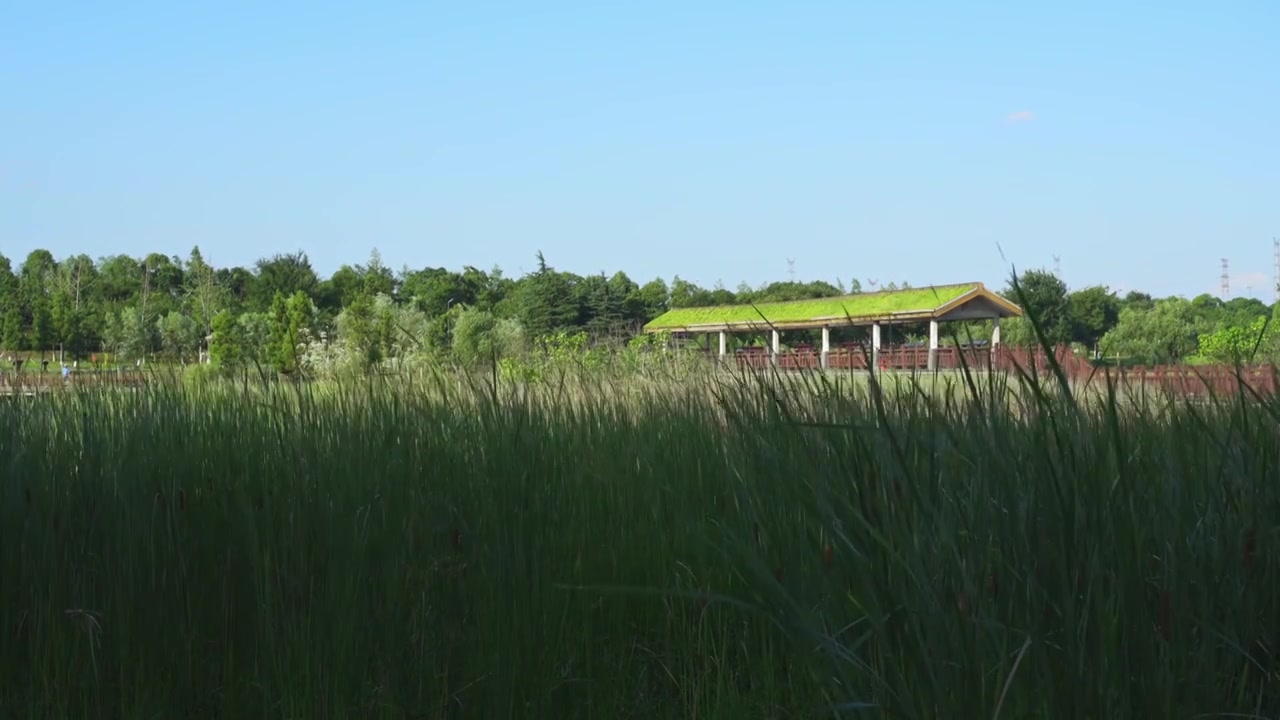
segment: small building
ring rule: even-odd
[[[771,333],[770,352],[776,362],[781,343],[780,334],[785,331],[822,329],[821,367],[827,367],[830,349],[830,329],[840,327],[871,327],[873,356],[878,356],[881,345],[881,330],[883,326],[929,322],[928,369],[936,369],[940,322],[990,320],[993,326],[991,346],[993,353],[1000,343],[1000,319],[1023,315],[1021,308],[988,289],[980,282],[967,283],[848,295],[828,298],[740,305],[672,309],[644,326],[645,333],[663,332],[719,335],[719,355],[727,355],[728,336],[733,333]]]

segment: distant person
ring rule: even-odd
[[[61,369],[61,374],[64,381],[68,380],[71,372],[71,368],[65,363],[63,363]]]

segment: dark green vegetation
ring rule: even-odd
[[[571,381],[499,388],[445,374],[409,385],[377,381],[336,386],[60,394],[0,401],[0,718],[749,718],[782,717],[1003,718],[1165,718],[1229,712],[1260,718],[1280,713],[1278,403],[1226,397],[1218,405],[1131,405],[1096,393],[1078,407],[1048,387],[1009,394],[990,376],[956,392],[918,392],[901,383],[881,394],[812,377],[762,382],[731,377]]]
[[[680,278],[637,283],[624,272],[583,276],[550,267],[539,254],[535,270],[515,279],[499,270],[424,268],[393,271],[374,253],[365,263],[343,266],[328,277],[319,276],[303,253],[269,256],[248,267],[213,267],[196,248],[185,258],[155,253],[139,258],[117,255],[95,260],[83,254],[57,260],[46,250],[33,251],[21,262],[0,256],[0,353],[85,359],[97,353],[130,364],[140,360],[193,363],[206,350],[216,369],[262,368],[317,377],[334,376],[341,369],[438,365],[445,361],[474,365],[479,357],[514,359],[539,351],[546,337],[581,337],[587,344],[617,346],[665,311],[741,303],[762,304],[830,298],[851,291],[904,289],[899,283],[865,284],[844,275],[848,282],[776,282],[757,287],[707,289]],[[1253,299],[1157,298],[1135,291],[1121,297],[1100,286],[1070,290],[1051,273],[1033,270],[1021,274],[1022,297],[1007,287],[1003,294],[1039,318],[1049,344],[1072,343],[1082,355],[1100,354],[1109,361],[1148,364],[1187,362],[1280,361],[1280,327],[1263,327],[1275,309]],[[1001,340],[1010,345],[1038,344],[1028,322],[1021,319],[1005,323]],[[891,327],[886,342],[921,340],[928,327],[917,324]],[[962,337],[989,338],[989,322],[947,329]],[[860,339],[866,330],[838,329],[833,339],[836,343]],[[783,344],[815,341],[812,332],[783,333]],[[733,336],[732,343],[764,344],[764,334]],[[972,278],[924,278],[920,284],[946,283]],[[855,307],[879,301],[863,298]]]

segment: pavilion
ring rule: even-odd
[[[726,356],[729,333],[771,331],[770,353],[775,363],[780,352],[780,331],[822,329],[821,367],[827,367],[830,350],[830,331],[832,327],[871,326],[873,356],[878,358],[882,326],[929,321],[928,368],[936,369],[940,322],[990,320],[993,326],[991,346],[993,352],[1000,342],[1000,319],[1023,315],[1021,308],[989,290],[980,282],[967,283],[858,294],[818,299],[739,305],[672,309],[645,325],[644,332],[703,333],[719,335],[719,355]]]

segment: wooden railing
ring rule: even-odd
[[[145,373],[116,371],[75,371],[65,377],[58,371],[41,372],[37,371],[15,372],[11,371],[0,371],[0,391],[11,393],[17,391],[29,392],[74,387],[121,387],[128,388],[145,386],[149,381]]]
[[[1006,347],[959,347],[938,348],[935,367],[940,370],[954,370],[965,366],[975,370],[1011,370],[1015,365],[1027,368],[1048,369],[1049,359],[1042,350],[1030,350]],[[874,361],[869,349],[850,347],[840,347],[831,349],[827,358],[827,369],[866,370],[870,362],[878,362],[879,368],[885,370],[926,370],[929,366],[929,349],[924,347],[900,347],[882,348]],[[801,346],[779,353],[776,367],[786,370],[817,369],[822,367],[821,351],[810,347]],[[767,348],[749,348],[735,352],[733,359],[739,367],[761,369],[773,367],[773,359]],[[1059,362],[1079,372],[1078,363],[1090,368],[1087,362],[1078,359],[1064,346],[1055,355]]]
[[[1201,396],[1229,396],[1245,388],[1262,395],[1275,394],[1280,388],[1280,378],[1276,366],[1268,364],[1237,368],[1229,366],[1165,366],[1099,369],[1094,377],[1094,383],[1103,384],[1109,379],[1119,388],[1130,390],[1141,388],[1180,395]]]
[[[1227,395],[1237,392],[1243,385],[1260,394],[1280,393],[1280,370],[1269,364],[1237,368],[1229,366],[1168,366],[1117,368],[1096,367],[1088,361],[1076,355],[1066,346],[1059,346],[1052,355],[1070,380],[1103,387],[1109,378],[1120,387],[1132,391],[1140,387],[1149,390],[1161,390],[1180,395]],[[942,371],[959,369],[963,366],[976,371],[1013,371],[1017,368],[1041,375],[1047,374],[1051,369],[1050,357],[1041,348],[987,347],[951,347],[938,348],[935,367]],[[798,346],[779,353],[776,364],[768,348],[757,347],[740,350],[732,354],[732,362],[744,369],[814,370],[822,367],[821,351],[807,346]],[[921,347],[893,347],[881,349],[878,355],[879,370],[923,371],[929,368],[929,349]],[[866,370],[872,359],[870,349],[846,346],[832,349],[828,354],[826,368],[834,370]]]

